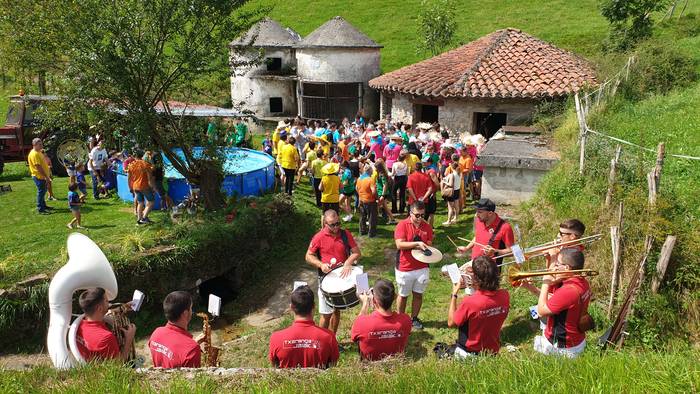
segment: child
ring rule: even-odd
[[[87,187],[85,179],[85,163],[78,163],[75,168],[75,174],[76,186],[80,193],[80,201],[83,202],[85,201],[87,195],[87,191],[86,187]]]
[[[263,151],[267,154],[271,156],[273,155],[273,145],[272,141],[270,137],[270,133],[266,131],[265,138],[262,142]]]
[[[85,229],[81,225],[81,218],[80,207],[82,203],[78,194],[75,190],[78,190],[78,185],[75,183],[71,183],[69,186],[69,190],[68,197],[69,207],[73,215],[73,219],[66,225],[70,229],[74,229],[73,224],[76,223],[77,225],[76,229]]]

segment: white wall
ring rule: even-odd
[[[297,75],[302,79],[307,81],[328,82],[367,82],[380,74],[380,53],[378,48],[352,48],[348,49],[332,48],[300,48],[296,50],[297,68]]]
[[[482,182],[482,197],[491,199],[497,204],[517,204],[525,201],[534,196],[538,184],[547,171],[522,168],[490,167],[485,167]]]

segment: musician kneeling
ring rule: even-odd
[[[540,291],[537,309],[539,316],[547,318],[547,325],[543,336],[535,336],[534,349],[539,352],[546,354],[558,354],[573,358],[580,354],[585,348],[585,332],[580,327],[580,321],[590,319],[587,312],[591,296],[590,286],[586,278],[569,274],[561,274],[554,276],[545,276]],[[553,270],[578,270],[584,268],[584,256],[581,251],[571,248],[565,248],[560,251]],[[555,285],[561,284],[548,299],[550,287]]]
[[[475,290],[473,294],[464,298],[458,308],[457,303],[460,290],[460,283],[454,285],[448,312],[448,327],[458,327],[459,332],[454,355],[459,359],[483,353],[498,353],[500,348],[500,331],[509,311],[509,293],[503,289],[499,289],[499,276],[498,269],[487,256],[479,256],[472,262],[473,274],[473,279],[472,283]]]
[[[116,336],[107,326],[105,322],[105,316],[109,310],[109,302],[103,288],[98,287],[85,290],[79,297],[79,303],[85,315],[78,328],[76,337],[78,350],[86,361],[90,361],[98,359],[118,359],[126,361],[131,350],[136,329],[135,324],[129,324],[127,328],[122,328],[125,340],[123,349],[120,350]]]
[[[177,368],[184,367],[197,368],[201,366],[201,351],[199,343],[193,339],[187,329],[192,317],[192,299],[190,294],[184,291],[175,291],[168,294],[162,303],[165,316],[168,321],[166,325],[158,328],[152,334],[148,344],[151,354],[154,367],[169,368]],[[203,335],[198,342],[204,340]]]
[[[339,352],[337,340],[333,331],[316,326],[313,320],[314,296],[313,292],[307,285],[299,287],[292,292],[290,306],[296,317],[291,327],[272,333],[270,340],[268,358],[275,367],[284,368],[305,368],[309,367],[326,368],[335,364],[339,357]]]
[[[375,283],[371,294],[365,293],[358,295],[362,301],[362,308],[351,329],[351,337],[353,341],[358,343],[361,358],[369,360],[378,360],[390,355],[404,352],[412,327],[412,320],[407,314],[392,312],[392,305],[396,296],[393,283],[383,279],[379,279]],[[376,310],[369,315],[369,306],[370,302]]]

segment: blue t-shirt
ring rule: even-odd
[[[78,172],[76,175],[76,183],[80,186],[86,185],[85,180],[85,176],[82,172]]]
[[[80,204],[79,194],[73,191],[69,191],[68,193],[68,197],[69,207],[73,209],[78,208],[79,208]]]
[[[341,138],[341,134],[340,134],[339,130],[335,130],[337,131],[333,132],[333,143],[337,145]]]

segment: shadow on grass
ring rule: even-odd
[[[415,331],[415,330],[411,332],[407,349],[406,350],[406,356],[413,360],[418,360],[423,358],[427,356],[428,352],[424,346],[427,345],[431,350],[433,345],[432,341],[434,336],[424,330],[420,331]]]
[[[20,181],[24,179],[25,177],[24,175],[16,174],[7,174],[9,175],[0,176],[0,183],[5,182],[11,182]]]
[[[103,224],[104,225],[87,226],[88,229],[97,229],[112,228],[116,227],[115,225]]]
[[[501,334],[502,342],[514,345],[518,345],[529,342],[532,340],[536,331],[533,327],[533,320],[527,317],[520,317],[513,319],[509,325],[503,328]]]

